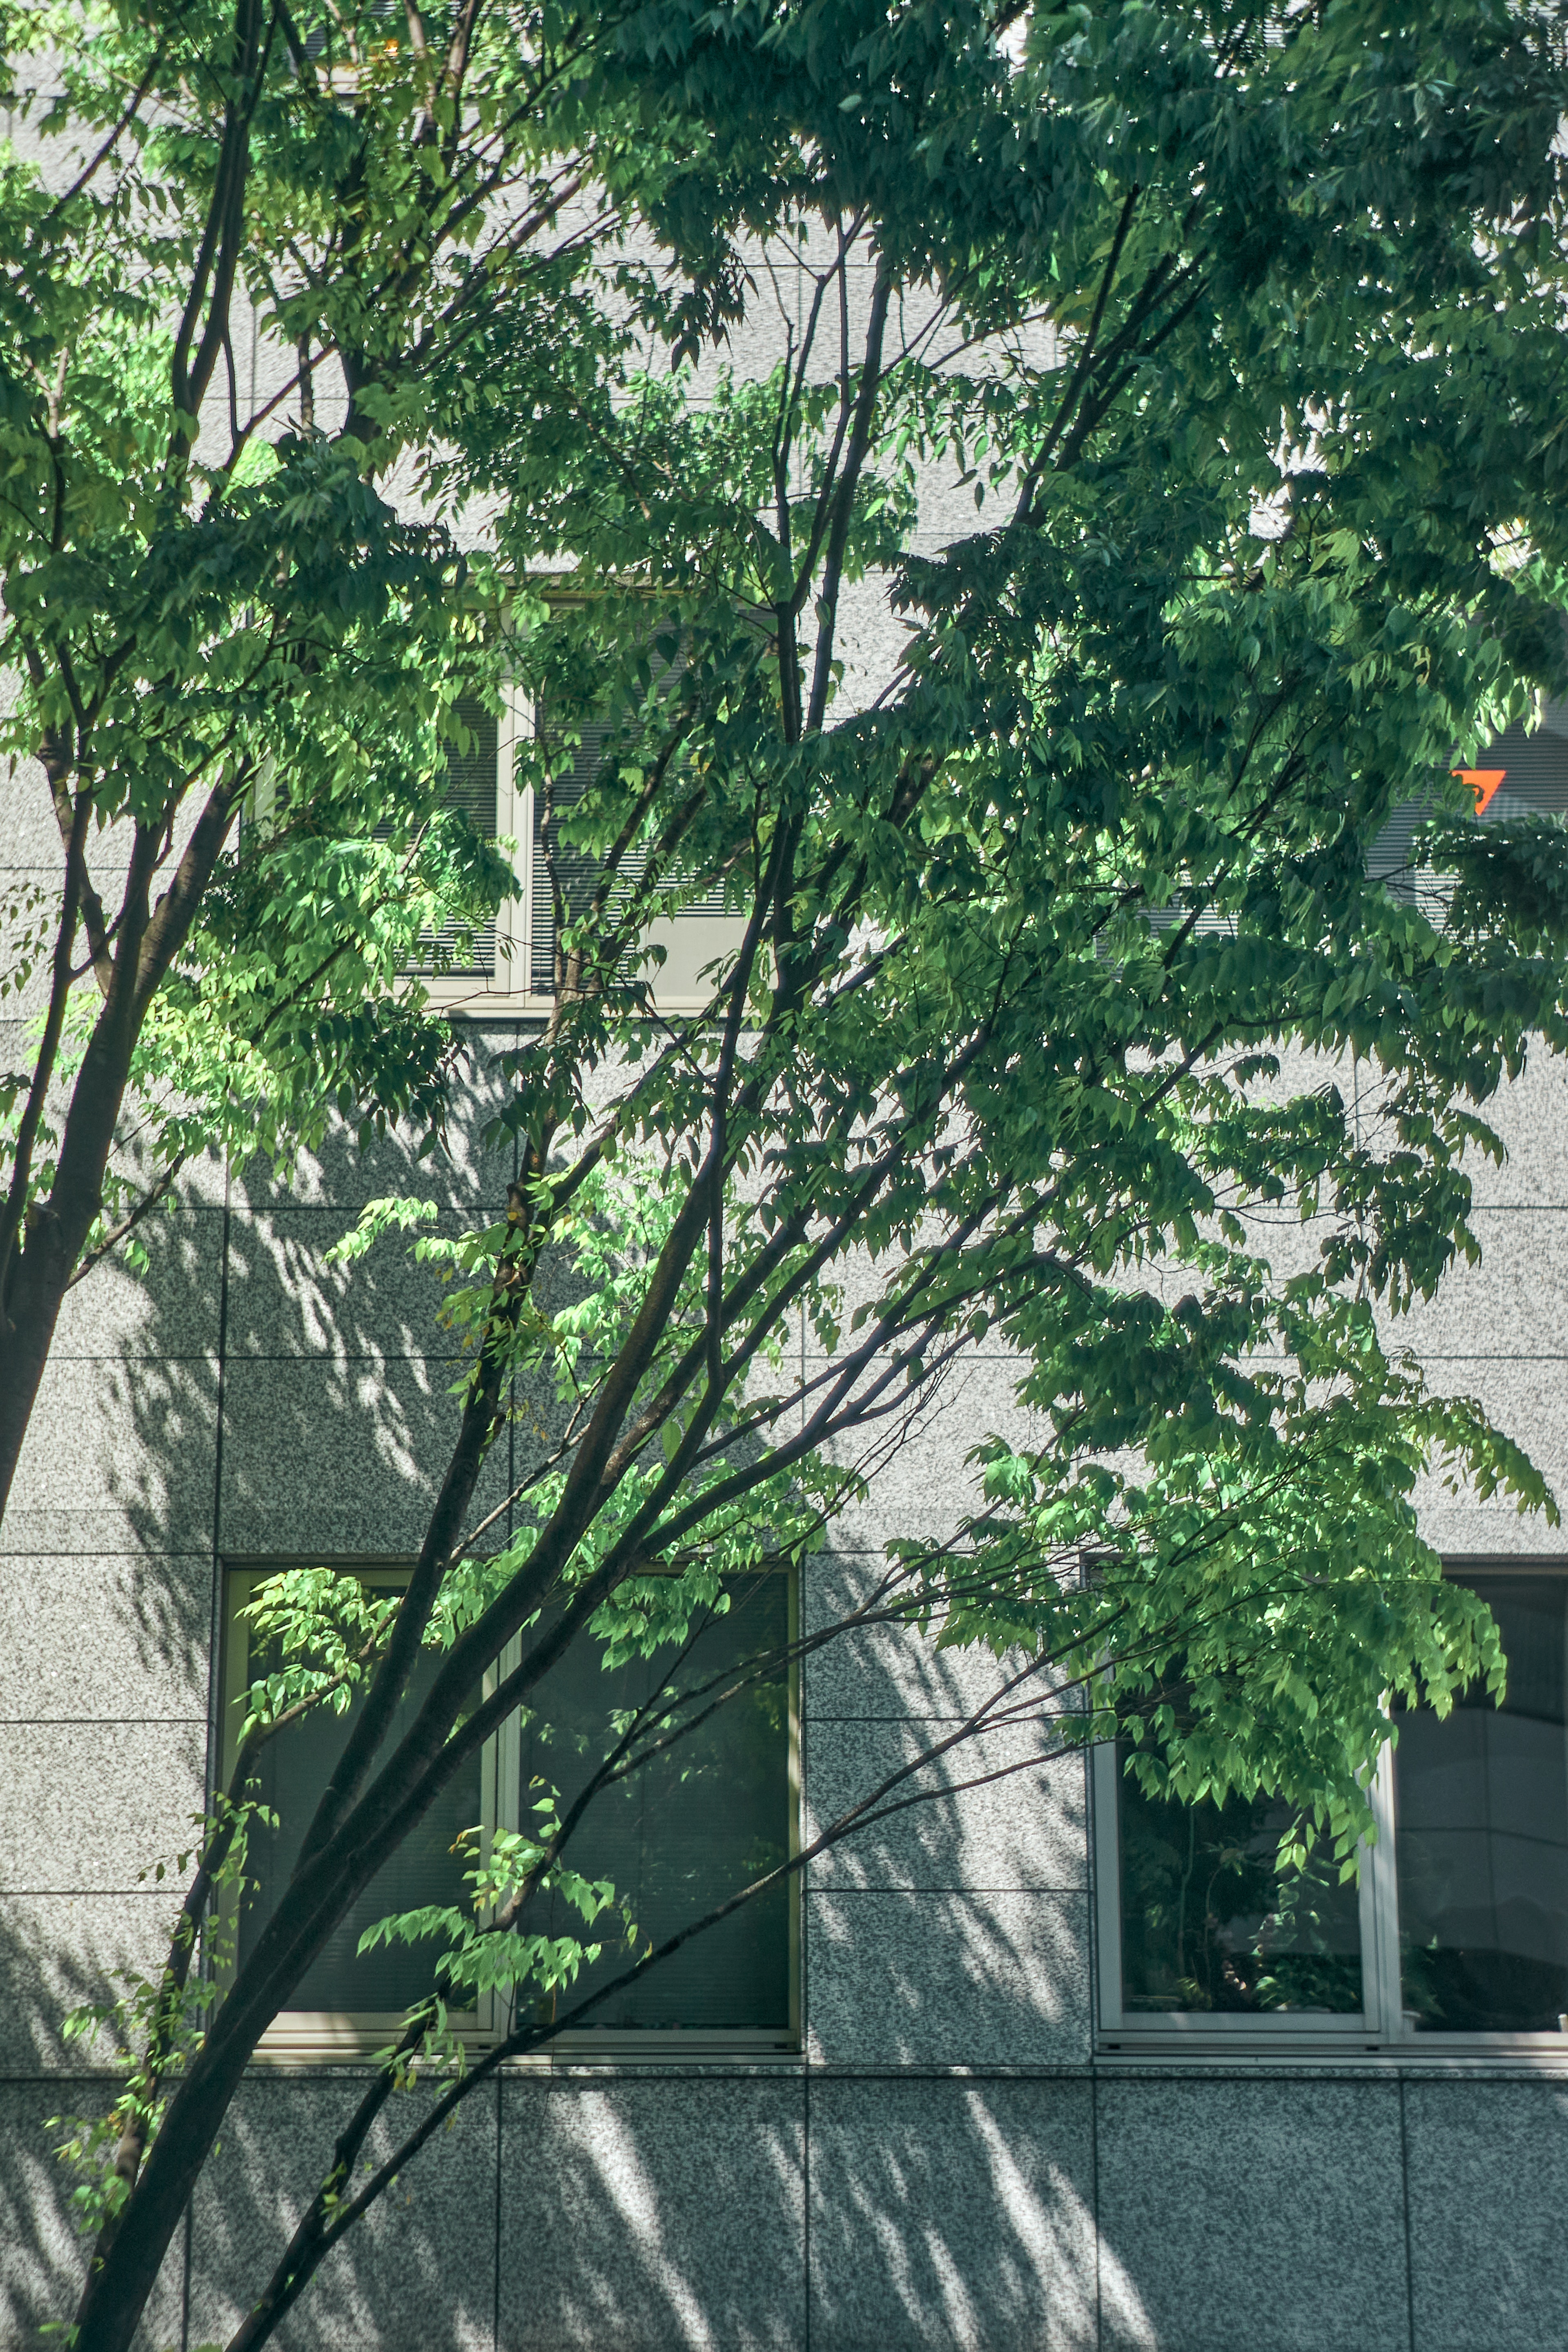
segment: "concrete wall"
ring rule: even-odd
[[[511,2074],[476,2099],[325,2273],[281,2340],[291,2346],[663,2352],[663,2347],[1090,2347],[1101,2352],[1555,2352],[1568,2336],[1568,2073],[1135,2064],[1093,2058],[1089,1833],[1081,1771],[1059,1767],[909,1815],[817,1870],[804,1898],[805,2057],[746,2065],[581,2067]],[[154,1960],[172,1897],[138,1874],[177,1846],[205,1785],[216,1562],[237,1553],[395,1552],[416,1538],[453,1417],[449,1365],[432,1353],[434,1288],[391,1248],[348,1285],[321,1261],[363,1197],[395,1187],[437,1194],[455,1218],[499,1208],[511,1167],[482,1148],[507,1031],[478,1034],[449,1170],[408,1169],[397,1146],[330,1150],[287,1187],[199,1171],[178,1213],[155,1224],[145,1286],[106,1267],[72,1296],[1,1546],[0,1777],[0,2347],[24,2347],[66,2308],[81,2263],[46,2120],[104,2100],[103,2053],[60,2043],[59,2017],[121,1966]],[[1491,1402],[1568,1493],[1563,1304],[1568,1277],[1568,1069],[1542,1063],[1500,1108],[1511,1159],[1480,1180],[1486,1263],[1410,1327],[1441,1378]],[[221,2342],[267,2271],[354,2089],[352,2074],[248,2081],[149,2320],[149,2348]],[[878,1777],[921,1728],[964,1711],[976,1668],[879,1633],[809,1665],[803,1697],[806,1804],[824,1815]],[[1016,1419],[1005,1360],[979,1353],[812,1577],[807,1621],[863,1587],[888,1531],[958,1513],[974,1432]],[[1563,1538],[1501,1515],[1434,1502],[1450,1549],[1563,1550]]]

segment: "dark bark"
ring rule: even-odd
[[[249,772],[247,767],[210,795],[172,882],[153,910],[149,897],[160,854],[159,832],[139,825],[120,915],[110,984],[70,1095],[55,1175],[46,1200],[33,1202],[12,1237],[8,1257],[0,1265],[0,1519],[4,1517],[64,1297],[101,1210],[104,1180],[142,1024],[158,989],[186,940],[229,829]],[[60,935],[67,961],[77,922],[68,861],[68,900]],[[16,1183],[25,1192],[27,1171],[19,1156]],[[40,1063],[39,1074],[46,1084],[50,1069]]]

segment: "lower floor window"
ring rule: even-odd
[[[1405,2024],[1414,2032],[1568,2032],[1568,1573],[1466,1573],[1462,1580],[1484,1596],[1498,1623],[1508,1664],[1507,1692],[1500,1708],[1480,1689],[1465,1694],[1447,1719],[1414,1713],[1403,1718],[1393,1766],[1401,1987]]]
[[[1342,1882],[1326,1846],[1312,1853],[1303,1873],[1281,1874],[1276,1859],[1289,1809],[1268,1797],[1194,1805],[1148,1796],[1112,1749],[1101,1751],[1097,1775],[1103,2025],[1107,2032],[1352,2034],[1385,2041],[1436,2034],[1568,2033],[1568,1569],[1464,1566],[1450,1573],[1485,1599],[1498,1622],[1508,1664],[1508,1692],[1500,1708],[1482,1685],[1463,1693],[1446,1719],[1426,1711],[1405,1713],[1373,1792],[1379,1840],[1363,1853],[1359,1882]]]
[[[693,1727],[595,1800],[575,1850],[576,1869],[614,1885],[636,1922],[637,1952],[655,1948],[785,1863],[791,1851],[789,1685],[784,1670],[737,1685],[748,1658],[784,1655],[788,1640],[788,1579],[775,1575],[734,1579],[728,1608],[693,1634],[674,1676],[668,1651],[604,1672],[595,1646],[578,1643],[540,1687],[521,1742],[521,1788],[543,1781],[558,1790],[563,1809],[573,1801],[605,1751],[606,1722],[658,1706],[660,1684],[668,1676],[694,1694]],[[792,2013],[792,1889],[780,1880],[610,1998],[584,2023],[586,2029],[789,2030]],[[573,1999],[624,1973],[633,1956],[622,1940],[579,1979]],[[541,1925],[550,1933],[578,1932],[559,1899]]]
[[[552,1790],[564,1815],[636,1716],[650,1759],[594,1794],[570,1843],[572,1867],[616,1888],[616,1907],[590,1928],[560,1897],[543,1896],[520,1924],[528,1931],[601,1942],[603,1956],[539,2013],[567,2009],[783,1864],[794,1850],[795,1814],[790,1578],[770,1573],[730,1580],[723,1607],[692,1622],[686,1642],[605,1672],[601,1644],[581,1638],[530,1696],[530,1703],[455,1774],[422,1822],[353,1904],[302,1979],[274,2040],[310,2040],[311,2028],[377,2037],[433,1987],[440,1944],[357,1947],[366,1927],[393,1913],[466,1902],[466,1874],[489,1831],[532,1826],[539,1796]],[[679,2029],[787,2039],[796,2012],[794,1882],[784,1879],[750,1900],[589,2012],[583,2031]],[[234,1923],[237,1955],[243,1962],[287,1888],[317,1804],[355,1717],[320,1711],[278,1733],[262,1746],[250,1790],[277,1822],[251,1835],[247,1892]],[[250,1683],[277,1664],[253,1638],[244,1609],[269,1570],[255,1566],[227,1575],[226,1688],[231,1759]],[[383,1761],[409,1726],[441,1663],[438,1653],[425,1653],[393,1725]],[[402,1586],[406,1570],[345,1570],[386,1591]],[[502,2032],[510,2019],[474,2012],[472,2030]]]
[[[1331,1854],[1316,1853],[1300,1877],[1281,1880],[1277,1859],[1289,1809],[1267,1796],[1196,1805],[1149,1797],[1124,1771],[1118,1780],[1121,1899],[1121,2006],[1139,2016],[1173,2011],[1237,2017],[1307,2010],[1347,2016],[1363,2011],[1363,1956],[1358,1888],[1341,1880]]]

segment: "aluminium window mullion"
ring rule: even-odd
[[[1369,1981],[1368,2021],[1387,2042],[1405,2040],[1400,1961],[1393,1747],[1384,1745],[1368,1792],[1377,1835],[1370,1852],[1363,1848],[1363,1969]]]
[[[1097,1742],[1092,1752],[1091,1835],[1095,1871],[1095,1893],[1101,2025],[1104,2030],[1121,2032],[1124,2027],[1121,1953],[1121,1862],[1116,1749],[1113,1741]]]

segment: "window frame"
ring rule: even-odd
[[[648,2061],[684,2062],[706,2056],[752,2059],[798,2054],[801,2047],[801,1876],[797,1870],[787,1883],[788,2021],[786,2029],[587,2028],[563,2034],[521,2063]],[[245,1600],[267,1579],[289,1568],[321,1566],[387,1586],[407,1583],[415,1564],[405,1557],[317,1558],[226,1559],[220,1567],[219,1725],[216,1742],[217,1787],[226,1787],[237,1761],[241,1706],[249,1685],[250,1635],[239,1614]],[[363,2059],[384,2048],[405,2022],[401,2012],[284,2010],[265,2031],[254,2053],[256,2063],[285,2067]],[[521,1726],[514,1711],[482,1746],[480,1765],[481,1858],[488,1864],[494,1832],[521,1828]],[[788,1854],[794,1861],[802,1838],[798,1571],[794,1566],[768,1572],[786,1575],[787,1700],[786,1787]],[[452,2031],[463,2045],[482,2052],[506,2032],[502,1997],[488,1992],[472,2011],[448,2011]],[[517,1636],[482,1679],[486,1697],[521,1659],[521,1636]],[[230,1888],[218,1909],[227,1949],[233,1952],[238,1894]],[[232,1959],[214,1970],[220,1992],[233,1978]]]
[[[1362,2011],[1337,2016],[1310,2011],[1217,2016],[1212,2012],[1126,2011],[1121,1996],[1121,1918],[1117,1757],[1114,1742],[1095,1743],[1089,1774],[1098,2053],[1111,2057],[1219,2056],[1269,2063],[1317,2059],[1329,2063],[1367,2054],[1405,2063],[1510,2063],[1562,2067],[1568,2063],[1568,2032],[1451,2032],[1417,2031],[1405,2017],[1401,1982],[1397,1872],[1397,1807],[1393,1748],[1385,1746],[1368,1792],[1376,1832],[1375,1843],[1361,1846],[1360,1898],[1363,2001]],[[1446,1557],[1445,1575],[1568,1575],[1568,1558],[1486,1555]]]
[[[504,684],[497,735],[497,836],[517,844],[512,862],[520,896],[505,900],[497,910],[493,971],[417,974],[434,1008],[475,1018],[547,1016],[554,1003],[553,992],[532,986],[532,944],[535,900],[535,810],[532,786],[517,782],[517,746],[534,732],[534,705],[519,686]],[[748,924],[743,914],[662,917],[647,926],[646,945],[665,949],[665,959],[655,975],[650,1002],[657,1013],[689,1016],[705,1009],[712,991],[698,978],[703,969],[742,945]]]

